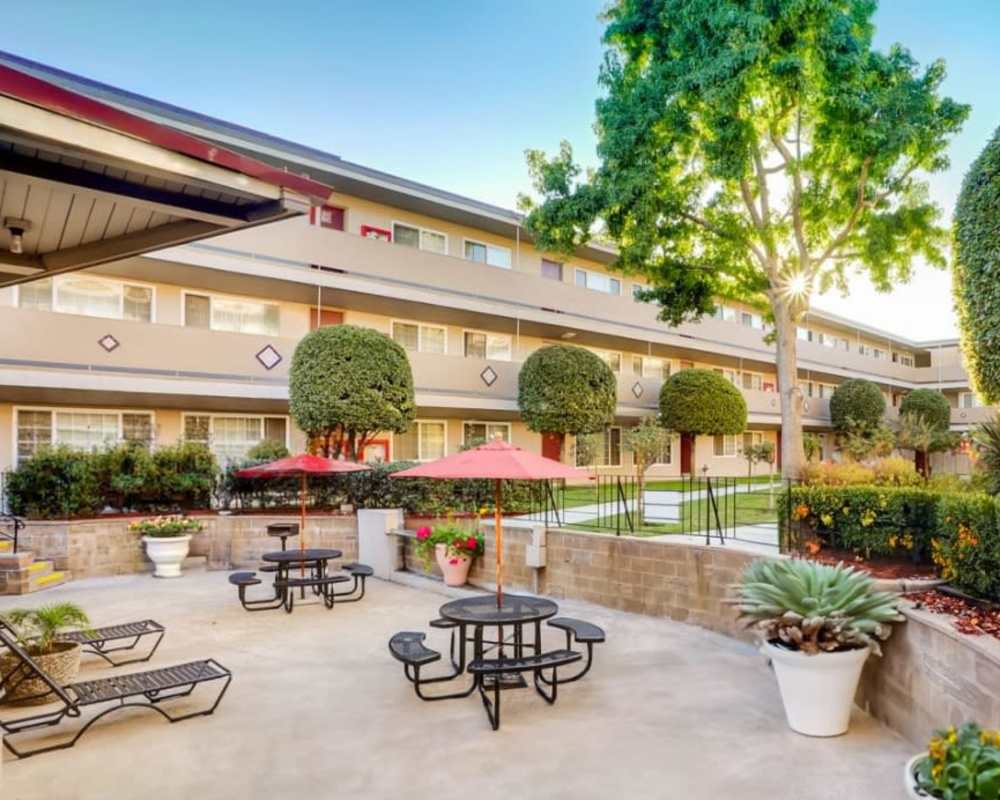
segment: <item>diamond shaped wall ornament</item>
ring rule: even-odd
[[[636,381],[631,390],[636,399],[640,399],[644,392],[643,387],[639,381]]]
[[[283,357],[272,345],[268,344],[255,354],[256,360],[267,370],[271,370],[283,361]]]
[[[498,376],[491,366],[486,366],[480,374],[480,377],[485,384],[490,387],[495,383],[498,378]]]
[[[109,333],[100,338],[97,342],[106,352],[110,353],[120,346],[120,342],[113,335]]]

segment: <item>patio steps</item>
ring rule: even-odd
[[[72,578],[69,572],[55,569],[53,562],[48,560],[35,560],[31,552],[21,551],[14,555],[11,547],[1,547],[4,543],[0,543],[0,595],[16,595],[34,593],[66,583]]]

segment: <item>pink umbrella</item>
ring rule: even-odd
[[[283,478],[300,476],[300,550],[304,550],[307,482],[308,475],[324,475],[371,470],[367,465],[348,462],[308,454],[287,457],[268,463],[250,467],[237,471],[236,476],[242,478]]]
[[[526,480],[571,479],[587,477],[586,475],[557,461],[533,454],[498,439],[474,448],[424,464],[394,473],[390,477],[395,478],[470,479],[494,479],[497,601],[498,608],[502,603],[502,480]]]

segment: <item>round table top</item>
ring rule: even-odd
[[[332,549],[315,548],[302,550],[297,549],[269,552],[261,556],[263,561],[278,563],[294,563],[314,561],[323,561],[342,557],[342,550]]]
[[[530,622],[549,618],[558,613],[558,605],[551,600],[525,596],[504,594],[501,607],[497,608],[496,595],[489,594],[451,601],[440,608],[440,616],[453,621],[463,623],[497,625]]]

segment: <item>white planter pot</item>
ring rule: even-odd
[[[789,726],[796,732],[811,736],[826,737],[841,735],[848,730],[850,714],[863,666],[870,653],[869,648],[839,652],[809,655],[765,643],[760,649],[772,662],[782,698]]]
[[[145,543],[147,555],[154,564],[154,577],[167,578],[181,577],[181,565],[189,551],[190,535],[173,537],[158,537],[142,536]]]
[[[926,753],[919,753],[908,760],[904,768],[904,785],[907,796],[911,800],[927,800],[930,796],[918,790],[916,781],[914,775],[916,764],[926,756]]]

